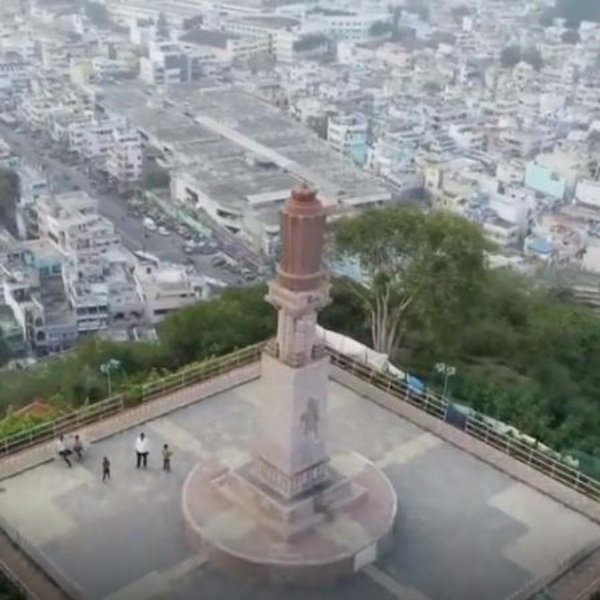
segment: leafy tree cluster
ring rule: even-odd
[[[543,67],[544,63],[541,53],[537,48],[531,46],[526,48],[522,48],[516,44],[503,49],[500,56],[501,65],[505,68],[512,68],[520,62],[525,62],[529,64],[538,71]]]
[[[25,598],[8,579],[0,572],[0,600],[25,600]]]
[[[8,343],[5,338],[4,333],[0,326],[0,367],[4,366],[10,359],[12,354],[10,347]]]
[[[108,10],[105,5],[99,2],[91,1],[86,1],[84,4],[84,12],[87,18],[97,27],[106,29],[111,26],[111,22]]]
[[[194,29],[202,27],[204,20],[202,15],[196,15],[198,16],[191,17],[184,20],[182,24],[184,31],[190,31]]]
[[[160,188],[168,188],[170,184],[170,174],[168,170],[158,166],[159,165],[154,165],[149,167],[144,176],[143,185],[146,190],[150,190]]]
[[[471,9],[465,5],[459,5],[451,8],[451,13],[453,17],[456,21],[461,21],[463,17],[471,15],[472,13]]]
[[[156,33],[157,37],[166,40],[170,39],[170,30],[168,22],[166,16],[163,12],[160,12],[157,19],[156,26]]]
[[[95,402],[107,396],[107,382],[99,367],[112,358],[120,362],[120,368],[112,373],[113,389],[125,389],[145,381],[149,375],[174,370],[191,362],[224,354],[268,338],[275,330],[274,310],[263,300],[267,289],[260,286],[241,290],[226,290],[219,298],[189,307],[169,316],[159,328],[159,343],[119,343],[99,341],[92,339],[85,342],[74,352],[62,358],[54,359],[28,371],[9,371],[0,373],[0,417],[12,408],[19,408],[37,399],[49,400],[56,408],[74,408],[86,402]]]
[[[0,168],[0,224],[12,231],[16,231],[16,223],[15,219],[16,205],[19,194],[19,178],[16,172],[12,170],[4,168]]]
[[[389,34],[392,30],[392,24],[382,21],[376,21],[370,26],[369,31],[369,35],[373,37],[377,37]]]
[[[319,48],[329,43],[329,39],[326,35],[322,34],[308,34],[293,43],[293,47],[294,51],[301,52],[305,52]]]
[[[600,402],[597,391],[600,381],[600,317],[588,309],[574,305],[536,282],[512,272],[487,269],[483,256],[486,246],[481,234],[472,225],[453,216],[436,213],[428,215],[400,207],[368,212],[353,220],[341,220],[335,227],[335,244],[339,255],[359,257],[363,271],[363,283],[347,282],[340,287],[332,324],[340,330],[360,339],[370,336],[373,347],[386,352],[400,364],[434,385],[440,379],[433,366],[439,361],[457,367],[457,374],[452,380],[452,393],[459,400],[486,414],[512,424],[547,444],[573,454],[590,473],[600,477]],[[340,310],[351,310],[347,319]]]

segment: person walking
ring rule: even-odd
[[[110,462],[107,456],[103,457],[102,466],[102,482],[106,484],[106,481],[111,479],[110,466]]]
[[[147,460],[149,452],[149,443],[147,438],[142,431],[136,440],[135,444],[136,458],[137,456],[136,468],[141,468],[139,467],[147,468]]]
[[[170,464],[172,454],[173,454],[171,450],[169,449],[168,444],[164,443],[162,451],[163,461],[163,471],[170,472],[171,470],[171,462]]]
[[[58,454],[62,457],[69,467],[69,468],[73,466],[69,459],[69,457],[72,452],[68,447],[63,434],[60,435],[57,441],[57,450]]]
[[[82,443],[79,435],[75,435],[74,438],[73,450],[75,454],[77,456],[78,462],[82,460],[83,449],[83,445]]]

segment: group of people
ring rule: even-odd
[[[79,435],[75,435],[71,444],[61,433],[57,442],[57,452],[70,468],[73,466],[69,456],[76,455],[78,461],[81,461],[83,457],[83,445]]]
[[[80,462],[83,457],[83,445],[79,435],[74,436],[72,444],[61,434],[57,441],[57,452],[71,469],[72,463],[70,458],[74,453]],[[136,455],[136,469],[142,468],[146,469],[148,465],[148,456],[150,453],[150,447],[148,439],[144,432],[141,432],[135,441],[134,447]],[[162,448],[163,471],[171,472],[171,460],[172,452],[166,442]],[[102,460],[102,482],[105,483],[111,479],[111,464],[108,457],[104,456]]]

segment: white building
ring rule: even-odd
[[[164,264],[157,260],[149,257],[147,260],[141,260],[135,267],[134,276],[139,296],[143,299],[146,309],[146,318],[153,324],[158,323],[170,313],[183,307],[193,304],[206,297],[208,291],[203,279],[181,265]]]
[[[190,49],[196,54],[201,53],[214,61],[227,64],[236,61],[244,62],[254,56],[269,53],[270,49],[269,40],[266,36],[251,37],[218,31],[202,29],[195,29],[179,39],[185,50]]]
[[[211,50],[184,51],[181,45],[173,42],[151,42],[149,46],[149,55],[140,59],[140,79],[150,85],[169,85],[194,81],[198,79],[203,73],[203,67],[214,63],[217,55]]]
[[[317,7],[307,12],[304,27],[308,26],[312,29],[320,31],[337,39],[353,40],[357,42],[366,41],[371,37],[370,30],[373,25],[378,22],[389,22],[390,18],[390,14],[385,12],[381,13],[361,12],[357,13],[343,10],[331,10]]]
[[[26,65],[23,61],[8,58],[0,59],[0,89],[19,91],[27,88],[29,84],[29,75],[27,71]]]
[[[108,150],[107,161],[107,170],[111,177],[122,183],[130,183],[135,182],[141,179],[143,168],[143,154],[140,134],[136,130],[130,129],[120,130],[116,128],[113,132],[113,146]]]
[[[360,115],[341,115],[331,117],[328,122],[327,135],[327,139],[329,146],[337,152],[351,158],[362,165],[366,159],[368,123],[366,119]]]

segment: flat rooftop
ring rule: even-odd
[[[329,424],[333,443],[362,453],[383,468],[397,489],[399,505],[396,534],[390,554],[357,575],[332,587],[304,590],[252,586],[215,571],[203,557],[191,551],[184,537],[180,490],[192,466],[215,456],[232,467],[245,460],[263,393],[261,380],[255,380],[91,445],[84,462],[69,469],[57,459],[1,482],[5,491],[0,496],[0,517],[17,529],[23,540],[84,592],[84,598],[119,600],[166,598],[173,600],[219,599],[234,600],[383,600],[504,600],[531,580],[550,573],[558,564],[600,536],[600,528],[584,517],[336,383],[330,385]],[[135,470],[134,439],[143,428],[152,444],[148,471]],[[174,449],[172,474],[160,471],[159,448],[166,442]],[[112,461],[112,482],[101,484],[100,462],[105,454]]]
[[[277,156],[277,162],[295,175],[313,183],[330,199],[369,196],[380,194],[387,200],[389,189],[382,181],[353,165],[351,161],[334,152],[327,144],[306,127],[295,122],[267,103],[236,88],[192,90],[175,86],[169,89],[169,97],[173,104],[195,117],[198,122],[251,151],[258,153],[262,147]]]
[[[240,39],[240,36],[216,30],[200,29],[196,29],[187,33],[180,38],[181,42],[205,46],[215,47],[225,49],[229,40]]]
[[[291,28],[300,25],[301,21],[295,18],[282,16],[245,16],[241,18],[233,19],[234,21],[243,22],[259,25],[269,28],[277,29],[286,28]]]

